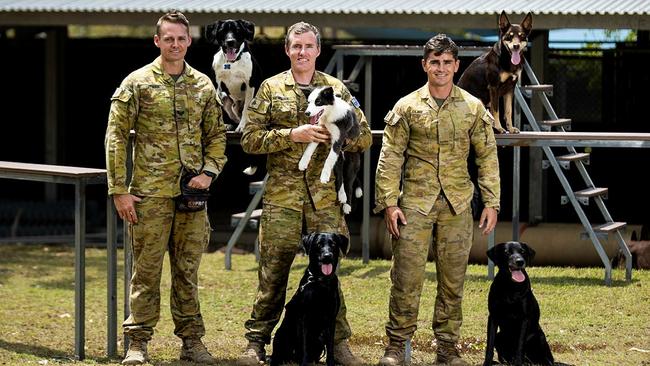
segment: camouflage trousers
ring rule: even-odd
[[[150,340],[160,316],[160,285],[164,254],[168,251],[171,270],[171,289],[170,304],[172,317],[175,325],[175,334],[181,338],[192,336],[202,337],[206,332],[200,310],[198,291],[198,269],[202,255],[209,241],[210,229],[206,210],[195,212],[176,212],[174,199],[166,198],[144,197],[135,207],[139,223],[129,226],[133,258],[132,275],[129,301],[131,313],[123,323],[124,334],[133,339]]]
[[[462,323],[462,303],[464,282],[473,234],[471,208],[455,216],[446,199],[440,194],[428,216],[414,210],[402,208],[408,225],[400,226],[400,238],[392,241],[393,259],[391,271],[391,280],[392,284],[389,303],[389,320],[386,324],[386,332],[391,343],[400,344],[411,338],[416,330],[421,294],[425,277],[425,267],[427,260],[429,246],[433,235],[433,248],[435,256],[437,285],[437,290],[432,328],[437,339],[456,343],[460,336],[460,327]]]
[[[316,211],[308,200],[304,205],[302,212],[266,204],[264,205],[259,233],[260,251],[260,259],[258,271],[258,277],[259,283],[256,297],[250,319],[244,323],[247,330],[245,336],[248,340],[269,344],[271,340],[271,333],[279,321],[285,304],[288,279],[291,265],[297,253],[301,247],[301,238],[303,233],[316,232],[327,232],[340,233],[349,237],[349,233],[339,204]],[[335,343],[350,337],[351,331],[346,318],[346,308],[339,281],[339,292],[341,299],[341,305],[336,320]]]

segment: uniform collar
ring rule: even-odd
[[[311,81],[310,85],[314,86],[318,86],[326,84],[326,80],[324,76],[321,72],[317,71],[315,71]],[[284,84],[289,87],[294,87],[297,83],[294,78],[292,73],[291,70],[287,70],[285,73]]]
[[[436,104],[429,92],[428,85],[426,82],[425,85],[420,88],[417,92],[419,99],[428,104],[436,109],[438,108],[437,103]],[[446,101],[447,103],[459,98],[462,98],[462,94],[459,87],[453,85],[452,89],[449,96]]]
[[[195,79],[194,70],[185,60],[184,63],[184,68],[182,74],[181,74],[183,78],[187,83]],[[152,68],[153,72],[157,74],[162,76],[167,75],[164,71],[162,67],[162,60],[160,55],[152,62]]]

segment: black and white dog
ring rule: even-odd
[[[343,152],[342,147],[346,139],[356,139],[360,134],[360,126],[353,108],[350,104],[334,94],[334,89],[330,86],[316,88],[308,95],[308,106],[305,113],[309,117],[312,124],[318,123],[329,131],[331,139],[331,148],[321,172],[320,180],[323,184],[329,182],[333,169],[335,173],[335,186],[337,190],[339,203],[343,204],[344,215],[350,213],[352,192],[354,188],[354,194],[358,199],[363,194],[357,176],[360,166],[360,153]],[[311,142],[305,150],[299,162],[299,170],[303,171],[307,169],[313,154],[318,146],[318,142]]]
[[[346,253],[348,245],[348,238],[341,234],[329,233],[313,233],[303,236],[302,242],[305,252],[309,258],[309,264],[302,277],[297,291],[285,307],[285,316],[273,339],[273,353],[271,357],[271,366],[277,366],[289,363],[297,363],[301,365],[315,364],[320,360],[324,350],[326,355],[326,365],[334,366],[333,346],[336,319],[340,306],[340,297],[338,287],[338,279],[336,274],[340,253]]]
[[[205,31],[206,39],[219,47],[219,51],[214,56],[212,66],[215,73],[218,91],[220,97],[223,103],[223,109],[232,122],[237,124],[236,131],[241,132],[247,121],[244,111],[254,96],[256,90],[261,82],[259,69],[250,51],[248,43],[253,41],[255,27],[252,22],[241,19],[235,20],[229,19],[227,20],[219,20],[207,26]]]

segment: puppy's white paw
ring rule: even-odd
[[[363,190],[359,187],[358,186],[355,190],[355,197],[358,198],[359,198],[363,196]]]
[[[320,179],[321,183],[328,183],[330,180],[330,173],[323,171],[320,176]]]
[[[351,206],[347,203],[343,205],[343,213],[347,215],[348,214],[351,212]]]
[[[346,203],[347,201],[347,196],[343,186],[342,184],[338,192],[338,199],[340,203]]]
[[[242,132],[244,127],[244,124],[240,122],[237,126],[235,130],[235,132]]]
[[[300,171],[303,171],[307,169],[309,162],[309,160],[302,158],[301,159],[299,162],[299,163],[298,167]]]

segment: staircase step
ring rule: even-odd
[[[549,84],[538,84],[534,85],[525,85],[521,86],[522,89],[533,92],[553,92],[553,85]]]
[[[263,189],[264,189],[264,181],[258,181],[254,182],[251,182],[249,185],[249,194],[254,194]]]
[[[262,213],[262,209],[255,209],[251,214],[251,215],[248,221],[249,221],[249,225],[250,227],[255,229],[258,225],[259,219],[260,218]],[[240,212],[242,213],[238,213],[231,215],[231,227],[236,227],[246,214],[246,212]]]
[[[541,121],[541,124],[547,126],[551,127],[562,126],[566,126],[571,124],[572,120],[570,119],[565,118],[561,118],[559,119],[549,120],[545,120]]]
[[[577,198],[578,197],[590,197],[599,196],[607,194],[608,190],[608,188],[602,188],[596,187],[594,188],[590,188],[574,192]]]
[[[623,228],[626,226],[626,222],[610,222],[601,225],[595,226],[593,227],[594,231],[599,232],[612,232]]]
[[[557,160],[566,161],[581,161],[588,160],[590,155],[589,153],[575,153],[566,155],[558,156],[557,155]]]

